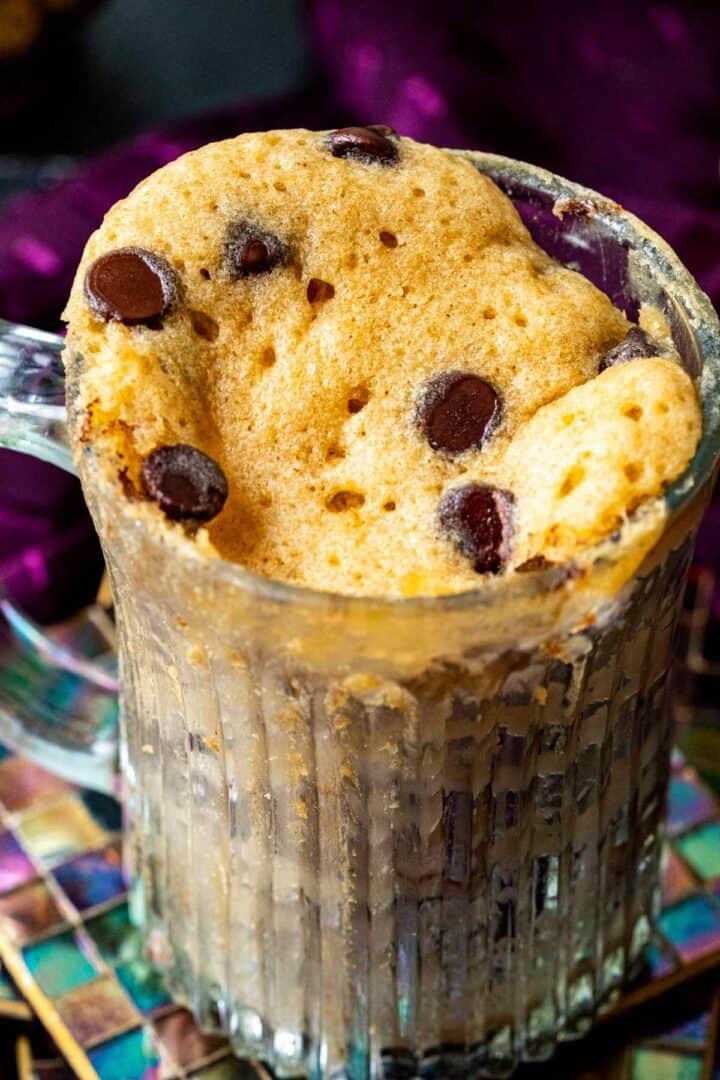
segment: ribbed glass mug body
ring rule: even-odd
[[[207,600],[199,621],[179,599],[115,571],[121,625],[128,793],[133,869],[141,883],[143,917],[156,957],[169,966],[170,987],[209,1027],[229,1032],[237,1053],[267,1060],[281,1075],[323,1077],[502,1075],[520,1059],[545,1059],[558,1036],[586,1031],[596,1007],[640,965],[657,906],[658,862],[670,745],[665,693],[671,640],[692,545],[687,535],[635,583],[610,621],[530,649],[448,655],[406,674],[391,661],[369,663],[339,642],[328,664],[314,666],[262,628],[226,639]]]
[[[167,966],[172,991],[194,1009],[207,1028],[227,1032],[237,1053],[267,1060],[279,1076],[368,1080],[383,1077],[504,1076],[521,1060],[544,1060],[557,1040],[585,1031],[598,1007],[640,966],[658,903],[658,862],[670,746],[666,691],[671,643],[696,526],[711,484],[720,442],[718,375],[720,329],[710,304],[663,241],[611,202],[535,168],[488,155],[468,155],[509,193],[534,236],[551,254],[581,269],[635,319],[642,303],[661,311],[703,399],[704,436],[686,475],[665,494],[664,510],[640,508],[608,539],[571,564],[478,581],[478,590],[458,596],[403,600],[340,597],[270,582],[217,559],[205,558],[181,530],[157,531],[147,507],[122,500],[112,465],[85,449],[78,464],[112,579],[119,629],[129,861],[137,882],[135,907],[155,958]],[[74,365],[69,374],[70,427],[78,434],[83,418],[72,413]]]

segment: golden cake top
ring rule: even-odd
[[[441,594],[474,588],[480,575],[509,573],[567,559],[611,533],[685,470],[701,434],[700,412],[695,391],[657,317],[636,328],[584,276],[555,262],[533,242],[509,199],[464,157],[414,142],[380,126],[323,133],[296,130],[244,135],[188,154],[153,174],[111,210],[88,244],[69,300],[67,364],[75,398],[71,411],[75,447],[89,444],[116,469],[119,497],[154,506],[153,528],[199,530],[205,549],[274,579],[345,593],[379,595]]]

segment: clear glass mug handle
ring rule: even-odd
[[[91,606],[63,624],[48,628],[34,623],[11,602],[0,586],[0,742],[68,779],[99,791],[115,792],[117,768],[117,681],[113,622],[99,605]],[[74,474],[75,470],[67,440],[63,368],[60,356],[63,346],[62,337],[0,320],[0,447],[32,455]]]

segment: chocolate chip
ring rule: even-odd
[[[85,277],[85,294],[92,310],[102,319],[122,322],[127,325],[157,325],[157,321],[167,313],[177,298],[177,279],[174,271],[167,261],[157,254],[135,247],[116,249],[101,256],[92,263]]]
[[[164,445],[148,454],[142,462],[142,477],[146,494],[158,504],[168,517],[175,520],[190,519],[207,522],[220,512],[227,498],[228,490],[224,473],[214,460],[199,450],[187,444]]]
[[[480,448],[495,429],[500,419],[502,409],[499,395],[492,385],[475,374],[453,371],[438,375],[427,384],[418,408],[418,420],[431,447],[436,450],[458,453],[474,448]]]
[[[397,131],[389,125],[385,124],[374,124],[370,125],[367,125],[367,129],[387,137],[397,137]]]
[[[441,526],[453,539],[460,551],[473,562],[474,568],[478,573],[497,573],[502,570],[510,555],[510,541],[512,533],[512,521],[513,497],[511,493],[488,486],[471,484],[446,491],[440,502],[439,515]]]
[[[348,127],[336,130],[327,136],[326,143],[333,156],[359,161],[366,164],[377,163],[387,166],[396,164],[399,157],[398,145],[391,140],[390,132],[376,125],[371,127]]]
[[[288,247],[277,237],[248,222],[237,222],[231,224],[226,232],[225,251],[226,262],[233,277],[246,277],[266,273],[287,263],[289,259]]]
[[[658,343],[639,326],[633,326],[625,337],[620,343],[609,350],[600,360],[599,369],[600,373],[611,367],[625,363],[635,358],[657,356],[662,351]]]

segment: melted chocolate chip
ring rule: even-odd
[[[509,557],[512,521],[513,496],[509,492],[491,487],[471,484],[446,491],[440,502],[439,515],[441,526],[452,538],[462,553],[473,562],[474,568],[480,574],[501,572]]]
[[[397,137],[397,131],[389,125],[385,124],[373,124],[371,125],[367,125],[367,129],[371,131],[387,137]]]
[[[375,125],[371,127],[348,127],[336,130],[327,137],[326,144],[335,157],[350,159],[366,163],[378,163],[385,166],[397,164],[399,156],[398,145],[391,140],[390,129],[386,129],[384,125]]]
[[[418,418],[430,446],[435,450],[458,453],[474,448],[480,448],[497,426],[501,413],[501,403],[498,393],[491,384],[475,374],[454,371],[441,374],[429,382],[422,397],[418,411]]]
[[[174,520],[191,519],[199,521],[209,521],[220,512],[227,498],[228,490],[224,473],[214,460],[199,450],[187,444],[164,445],[148,454],[142,462],[142,477],[146,494],[157,503],[167,516]]]
[[[228,267],[234,277],[246,277],[266,273],[288,262],[289,254],[287,247],[279,238],[247,222],[238,222],[230,225],[227,231],[225,245],[225,256]]]
[[[600,360],[599,369],[600,373],[611,367],[625,363],[635,358],[656,356],[662,351],[658,343],[639,326],[633,326],[625,337],[620,343],[609,350]]]
[[[85,294],[92,311],[106,321],[118,321],[128,325],[157,325],[157,321],[169,311],[177,296],[177,279],[174,271],[165,259],[156,254],[137,247],[116,249],[101,256],[92,263],[85,277]]]

